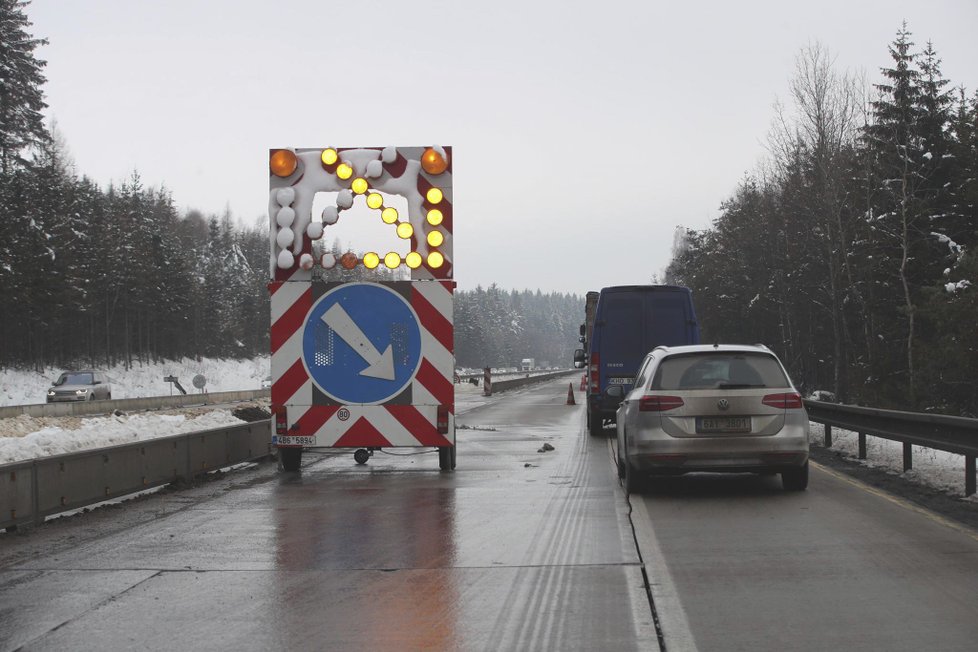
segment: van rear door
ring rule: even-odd
[[[622,385],[626,392],[630,390],[639,364],[648,350],[644,345],[645,315],[646,309],[645,292],[609,292],[603,297],[598,318],[601,322],[600,363],[601,393],[610,385]]]
[[[699,334],[689,292],[681,289],[660,289],[655,291],[644,293],[645,304],[644,341],[644,351],[649,351],[658,346],[679,346],[699,343]]]

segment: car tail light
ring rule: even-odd
[[[593,394],[600,390],[599,372],[600,364],[600,357],[598,353],[594,352],[591,355],[590,368],[589,366],[590,376],[590,390]]]
[[[287,412],[285,406],[274,406],[272,408],[275,420],[275,432],[279,435],[284,435],[288,434]]]
[[[438,434],[447,434],[449,430],[449,413],[447,405],[437,405],[436,424]]]
[[[767,406],[780,409],[796,409],[801,408],[803,404],[801,397],[798,393],[780,393],[778,394],[770,394],[763,397],[762,403]]]
[[[643,412],[647,411],[652,412],[658,412],[672,410],[683,406],[684,402],[681,397],[673,396],[645,395],[639,401],[639,410]]]

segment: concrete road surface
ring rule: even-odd
[[[581,405],[567,406],[567,382],[552,382],[500,395],[492,403],[459,416],[458,470],[440,473],[436,453],[394,456],[377,453],[366,466],[356,466],[350,453],[305,456],[301,474],[280,474],[267,465],[189,490],[159,495],[0,539],[0,649],[64,650],[181,649],[236,650],[658,650],[654,625],[625,503],[611,467],[605,442],[584,435]],[[414,453],[414,449],[392,449],[390,453]],[[547,442],[554,451],[537,452]]]

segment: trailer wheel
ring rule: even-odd
[[[295,472],[300,470],[301,459],[302,451],[302,447],[278,448],[281,465],[283,470],[289,472]]]
[[[456,446],[444,446],[439,448],[439,466],[441,470],[454,470],[456,467]]]
[[[362,448],[358,449],[354,452],[354,459],[357,464],[362,465],[366,463],[370,459],[371,455],[370,451]]]

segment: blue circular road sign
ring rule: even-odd
[[[318,388],[332,399],[344,404],[375,404],[382,403],[400,394],[416,375],[421,361],[421,331],[418,317],[408,301],[392,289],[381,284],[364,282],[339,285],[325,293],[313,306],[307,318],[302,337],[303,360],[310,377]]]

